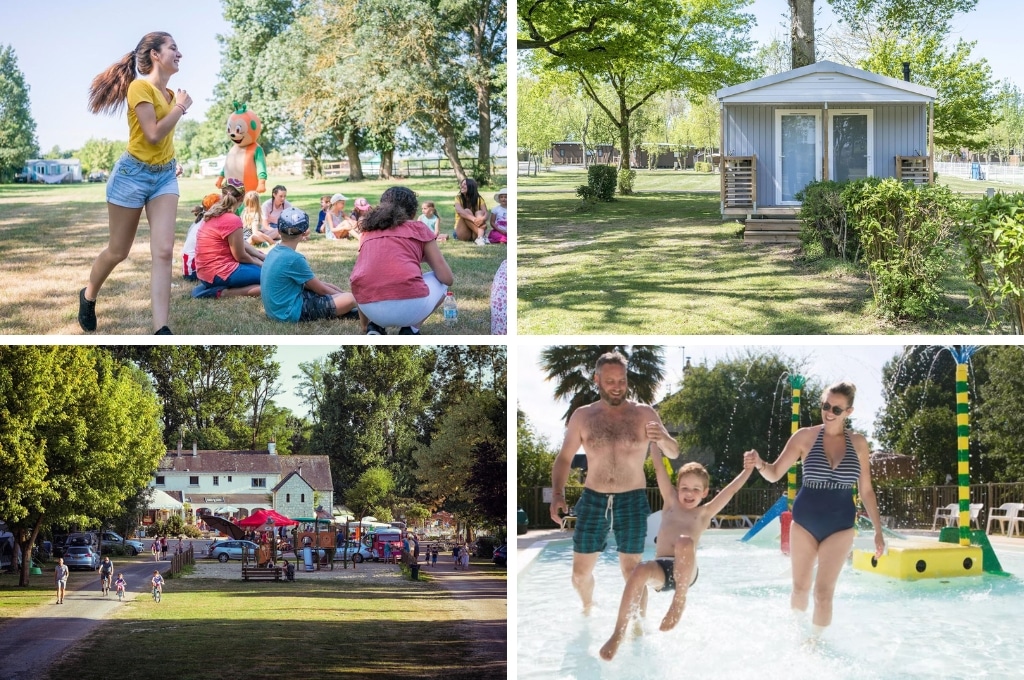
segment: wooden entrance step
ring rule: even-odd
[[[801,225],[799,219],[788,218],[747,218],[744,223],[744,240],[755,242],[799,242],[799,236]]]

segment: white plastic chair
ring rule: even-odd
[[[1018,521],[1024,521],[1022,514],[1024,511],[1024,503],[1003,503],[1002,505],[991,510],[988,517],[986,533],[991,535],[991,529],[993,521],[998,522],[1000,530],[1003,535],[1013,535],[1008,532],[1016,533],[1016,525]]]
[[[959,507],[957,503],[952,503],[950,504],[936,509],[933,519],[933,525],[932,530],[934,531],[939,521],[943,521],[943,526],[953,526],[956,520]]]
[[[978,504],[969,504],[969,524],[975,528],[980,529],[979,521],[980,513],[984,506],[985,505],[980,503]],[[953,517],[953,526],[959,527],[959,522],[960,518],[958,509],[955,509]],[[960,506],[957,505],[954,507],[958,508]]]

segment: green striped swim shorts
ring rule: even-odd
[[[605,494],[585,488],[575,508],[577,518],[573,539],[575,553],[601,553],[607,548],[607,535],[610,530],[614,533],[618,552],[630,554],[643,553],[647,527],[647,519],[651,512],[645,488],[625,492]]]

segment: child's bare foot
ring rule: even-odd
[[[630,632],[632,637],[642,637],[644,634],[644,630],[642,622],[639,620],[634,620]]]
[[[599,653],[602,659],[609,661],[613,659],[622,640],[623,636],[618,630],[612,636],[602,647]]]
[[[661,631],[668,631],[674,628],[678,623],[681,618],[685,605],[685,595],[681,597],[674,597],[669,609],[662,621],[660,628]]]

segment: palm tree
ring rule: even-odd
[[[617,351],[627,357],[627,375],[629,383],[629,396],[643,403],[653,403],[657,389],[664,377],[664,349],[660,346],[633,346],[627,345],[595,346],[572,345],[546,347],[541,354],[542,368],[547,372],[547,379],[556,381],[555,399],[568,399],[569,407],[563,416],[566,424],[577,407],[597,401],[599,394],[593,382],[594,367],[598,358],[606,352]]]

